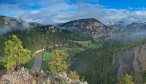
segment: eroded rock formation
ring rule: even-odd
[[[132,78],[136,80],[134,80],[135,82],[135,84],[141,84],[143,80],[142,81],[143,77],[143,74],[146,70],[146,44],[142,45],[136,47],[131,50],[124,52],[119,53],[113,57],[113,63],[118,65],[117,78],[118,81],[122,78],[125,73],[127,73],[133,75],[134,78]]]

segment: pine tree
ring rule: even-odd
[[[70,78],[75,80],[79,80],[79,76],[77,72],[75,71],[70,71],[69,76]]]
[[[8,57],[5,67],[8,69],[10,69],[15,66],[15,68],[17,71],[20,64],[28,62],[30,59],[30,57],[31,51],[23,48],[22,43],[17,37],[16,35],[13,35],[11,39],[6,42],[5,43],[4,52],[7,57],[8,55]]]
[[[122,79],[120,84],[134,84],[133,81],[132,76],[131,76],[127,74],[125,74],[125,75]]]
[[[67,71],[67,70],[70,65],[70,64],[67,63],[68,55],[68,54],[61,50],[56,50],[52,52],[52,61],[49,62],[49,67],[50,71],[54,73],[58,73],[62,72]]]

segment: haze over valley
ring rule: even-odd
[[[119,0],[115,1],[115,0],[108,1],[108,0],[69,0],[41,0],[43,1],[26,0],[26,2],[22,1],[12,0],[8,1],[2,0],[0,3],[0,84],[145,84],[146,82],[146,18],[145,20],[146,13],[145,9],[146,5],[144,0],[138,1],[133,1],[129,0],[125,1]]]

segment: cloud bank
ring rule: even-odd
[[[84,18],[95,18],[104,23],[105,24],[109,24],[107,23],[111,22],[115,23],[119,21],[124,21],[125,23],[138,22],[146,22],[146,9],[133,10],[123,9],[110,9],[101,5],[97,4],[95,4],[87,3],[88,0],[78,0],[78,2],[74,2],[70,3],[70,0],[35,0],[37,1],[30,0],[26,0],[24,4],[24,1],[22,0],[14,0],[14,2],[6,3],[0,3],[0,14],[3,15],[13,16],[31,22],[38,22],[44,24],[50,24],[66,22],[72,20]],[[96,0],[96,3],[98,1],[100,0]],[[131,9],[131,8],[132,7],[128,8]],[[13,4],[14,3],[16,4]]]

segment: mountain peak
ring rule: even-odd
[[[71,21],[69,22],[81,21],[90,21],[101,22],[94,18],[82,18],[84,19],[79,19]]]
[[[93,18],[82,18],[84,19],[72,20],[75,21],[87,21],[85,20],[92,21],[99,21],[97,19]]]
[[[94,23],[101,24],[103,24],[101,22],[94,18],[85,18],[83,19],[73,20],[59,25],[59,26],[63,27],[66,26],[75,25],[88,24],[86,25]]]
[[[68,31],[74,33],[74,35],[81,36],[82,38],[86,37],[85,38],[87,37],[94,36],[96,35],[100,37],[101,36],[106,32],[105,27],[105,25],[101,23],[101,22],[94,18],[86,18],[84,19],[80,19],[67,22],[59,25],[60,28]]]

